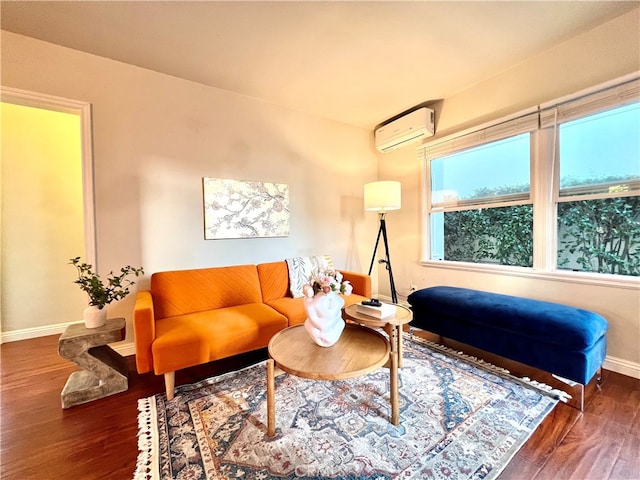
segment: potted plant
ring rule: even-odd
[[[127,296],[130,292],[128,288],[136,283],[127,278],[131,274],[137,276],[144,274],[143,268],[135,268],[128,265],[120,269],[120,273],[116,275],[111,270],[104,281],[98,274],[94,273],[92,265],[80,261],[80,257],[70,259],[69,263],[75,266],[78,272],[78,279],[74,281],[89,297],[89,307],[83,311],[83,319],[87,328],[96,328],[105,324],[106,320],[106,310],[105,306],[113,301],[120,300]]]

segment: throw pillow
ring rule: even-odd
[[[286,258],[289,273],[290,291],[293,298],[299,298],[303,297],[302,287],[309,283],[310,276],[315,272],[321,272],[333,267],[331,256],[325,256],[298,257]]]

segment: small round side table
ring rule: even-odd
[[[402,332],[403,326],[409,323],[413,318],[412,312],[409,308],[396,304],[396,315],[381,319],[361,313],[357,311],[357,304],[352,304],[344,309],[347,318],[352,321],[370,328],[383,328],[389,336],[392,352],[396,352],[398,356],[398,366],[402,367],[403,359],[402,350]]]

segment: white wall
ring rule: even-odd
[[[387,218],[395,283],[400,294],[407,295],[410,284],[416,284],[420,288],[437,285],[451,285],[523,296],[569,304],[595,311],[606,317],[610,325],[608,336],[608,367],[629,374],[640,375],[640,294],[637,288],[631,289],[597,286],[486,273],[479,273],[423,266],[419,263],[421,256],[422,165],[414,149],[406,148],[382,156],[379,165],[379,178],[402,181],[403,205],[400,211],[391,213]],[[562,44],[451,98],[446,99],[436,107],[437,131],[439,137],[549,100],[640,70],[640,13],[636,10]],[[380,291],[389,292],[385,277],[380,272]]]
[[[88,102],[92,104],[98,266],[101,274],[128,264],[144,267],[147,274],[138,286],[147,287],[149,274],[159,270],[278,261],[290,256],[313,254],[330,254],[338,268],[360,271],[366,270],[378,224],[376,215],[364,215],[362,193],[364,183],[375,180],[377,156],[372,146],[371,132],[280,108],[257,100],[7,32],[2,32],[2,85]],[[284,183],[290,187],[291,236],[283,238],[204,241],[202,194],[203,176]],[[109,316],[123,316],[130,320],[134,300],[132,296],[109,307]],[[133,341],[129,323],[127,342]]]

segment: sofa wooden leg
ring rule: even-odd
[[[175,371],[171,372],[168,372],[164,374],[165,385],[167,400],[171,401],[174,397],[175,377]]]

